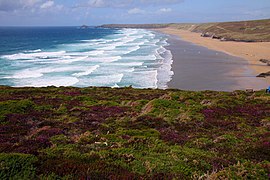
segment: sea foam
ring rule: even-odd
[[[167,88],[167,83],[170,81],[173,74],[171,67],[173,59],[170,51],[166,49],[168,45],[166,36],[151,31],[140,29],[118,29],[114,33],[95,39],[88,39],[76,40],[72,42],[61,43],[52,47],[32,50],[31,49],[7,55],[0,56],[2,59],[11,65],[10,71],[4,72],[2,76],[5,81],[15,86],[47,86],[51,85],[60,86],[77,86],[81,87],[90,86],[103,86],[118,87],[131,85],[140,88]]]
[[[82,72],[71,74],[74,76],[78,77],[85,76],[90,74],[96,70],[101,66],[97,65],[94,66],[86,68],[88,69]]]

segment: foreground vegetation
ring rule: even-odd
[[[209,23],[194,24],[190,23],[183,23],[161,24],[116,24],[104,25],[101,27],[122,28],[169,28],[167,27],[173,28],[192,31],[192,32],[196,32],[206,34],[207,32],[207,36],[213,36],[214,38],[221,39],[228,41],[234,41],[257,42],[270,42],[270,19],[266,19],[264,20],[243,21],[235,22],[231,22]]]
[[[75,88],[71,87],[23,88],[0,87],[0,179],[174,179],[268,179],[270,168],[270,102],[270,96],[263,91],[253,92],[236,91],[232,92],[214,92],[210,91],[198,92],[192,92],[176,90],[157,90],[147,89],[143,90],[128,88],[115,89],[107,88]]]

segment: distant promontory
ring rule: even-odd
[[[188,30],[194,32],[201,33],[203,37],[211,37],[215,39],[219,39],[223,41],[232,41],[255,42],[270,42],[270,19],[265,19],[263,20],[242,21],[232,22],[225,22],[203,23],[181,23],[159,24],[108,24],[99,26],[105,28],[142,28],[146,29],[167,28],[172,28],[184,30]]]

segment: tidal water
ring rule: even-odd
[[[97,28],[81,29],[77,27],[0,27],[0,85],[6,85],[18,87],[32,86],[34,87],[57,86],[74,86],[78,87],[99,86],[117,87],[132,86],[138,88],[166,88],[173,74],[171,68],[172,62],[172,53],[165,47],[169,45],[167,36],[151,31],[139,29],[113,29]]]

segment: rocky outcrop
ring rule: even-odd
[[[221,41],[228,41],[243,42],[256,42],[258,41],[251,40],[247,40],[237,39],[225,37],[218,35],[217,35],[214,33],[208,32],[204,32],[206,33],[202,33],[201,36],[202,37],[209,37],[213,39],[217,39]]]
[[[88,29],[90,27],[86,25],[83,25],[79,28],[82,29]]]
[[[221,39],[222,37],[214,34],[212,37],[212,39]]]
[[[211,37],[215,34],[207,32],[206,33],[202,33],[201,36],[204,37]]]
[[[269,76],[270,76],[270,71],[268,72],[259,74],[257,77],[261,77],[265,78]]]
[[[259,61],[268,65],[269,67],[270,65],[270,60],[264,59],[260,59]]]

